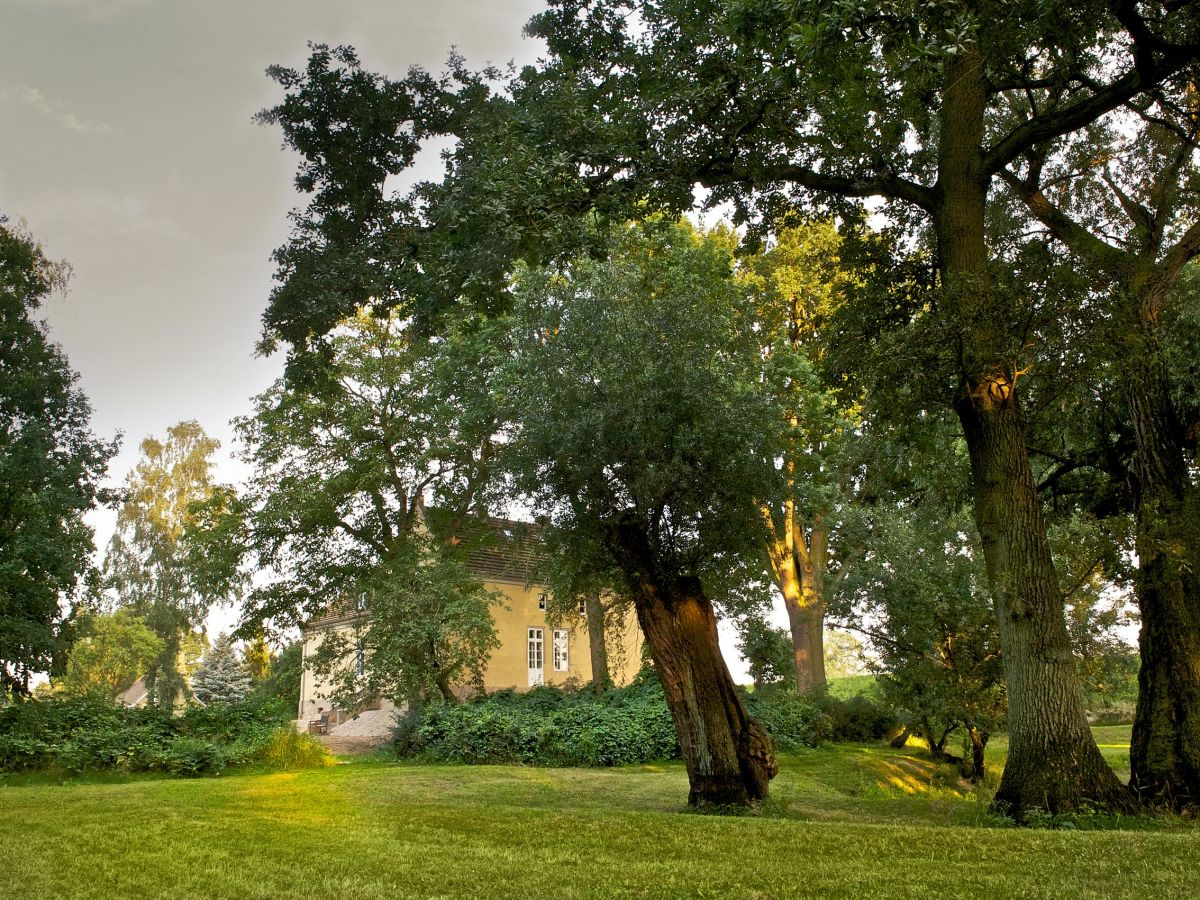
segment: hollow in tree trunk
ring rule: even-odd
[[[662,572],[645,536],[634,522],[624,521],[609,531],[609,546],[629,585],[640,625],[648,643],[670,709],[689,778],[689,805],[701,807],[745,805],[767,797],[770,779],[778,772],[772,740],[763,727],[748,717],[719,649],[714,611],[697,577]]]

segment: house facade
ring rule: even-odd
[[[587,618],[582,606],[556,621],[548,615],[548,589],[531,581],[538,547],[536,531],[530,524],[490,518],[479,526],[490,530],[492,538],[471,550],[466,563],[488,589],[501,595],[502,603],[491,609],[500,646],[493,651],[484,677],[484,689],[488,692],[505,689],[525,690],[540,685],[585,684],[592,680],[591,650]],[[351,711],[337,710],[329,699],[329,688],[313,672],[308,662],[331,632],[351,633],[363,612],[355,609],[335,610],[308,623],[303,630],[304,661],[298,715],[303,722],[324,719],[335,723],[351,716]],[[622,622],[614,623],[610,616],[605,630],[610,678],[618,685],[629,683],[641,667],[643,637],[631,608]],[[367,708],[384,710],[394,707],[391,701],[382,697]],[[345,660],[348,667],[360,664],[352,655]]]

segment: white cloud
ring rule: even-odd
[[[92,135],[118,135],[118,130],[105,123],[85,120],[63,109],[62,103],[52,100],[37,88],[23,84],[12,86],[0,86],[0,100],[13,102],[36,111],[50,118],[62,127],[78,133]]]

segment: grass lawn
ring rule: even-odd
[[[678,763],[609,770],[535,769],[397,764],[373,757],[302,773],[74,784],[10,783],[0,786],[0,837],[6,850],[2,894],[10,898],[263,897],[625,897],[939,896],[1176,897],[1200,895],[1200,829],[1194,823],[1129,821],[1130,830],[1035,830],[998,827],[986,811],[986,796],[960,784],[951,768],[931,765],[917,749],[846,746],[787,755],[767,806],[754,816],[706,816],[685,812],[686,775]],[[1120,743],[1118,730],[1100,735],[1103,743]]]

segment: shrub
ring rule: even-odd
[[[422,756],[431,760],[475,763],[602,767],[642,763],[681,756],[673,722],[656,676],[652,670],[625,688],[610,690],[598,696],[590,692],[542,686],[522,695],[509,689],[453,706],[433,706],[410,712],[398,721],[392,748],[401,756]],[[831,732],[827,717],[811,698],[781,690],[756,692],[745,697],[749,713],[764,724],[782,751],[815,746]]]
[[[75,773],[95,771],[137,772],[162,771],[185,775],[215,773],[231,766],[296,758],[312,752],[298,744],[286,750],[277,733],[288,719],[288,710],[271,700],[193,707],[178,716],[167,710],[121,707],[102,697],[87,696],[62,699],[22,700],[0,709],[0,771],[24,771],[55,768]]]
[[[836,698],[826,694],[817,696],[813,702],[828,719],[826,739],[833,742],[868,742],[882,739],[895,731],[900,723],[896,712],[890,707],[861,694],[845,699]]]
[[[274,729],[264,743],[256,760],[274,771],[293,771],[330,765],[333,761],[325,747],[311,735],[297,733],[293,727],[284,726]]]

